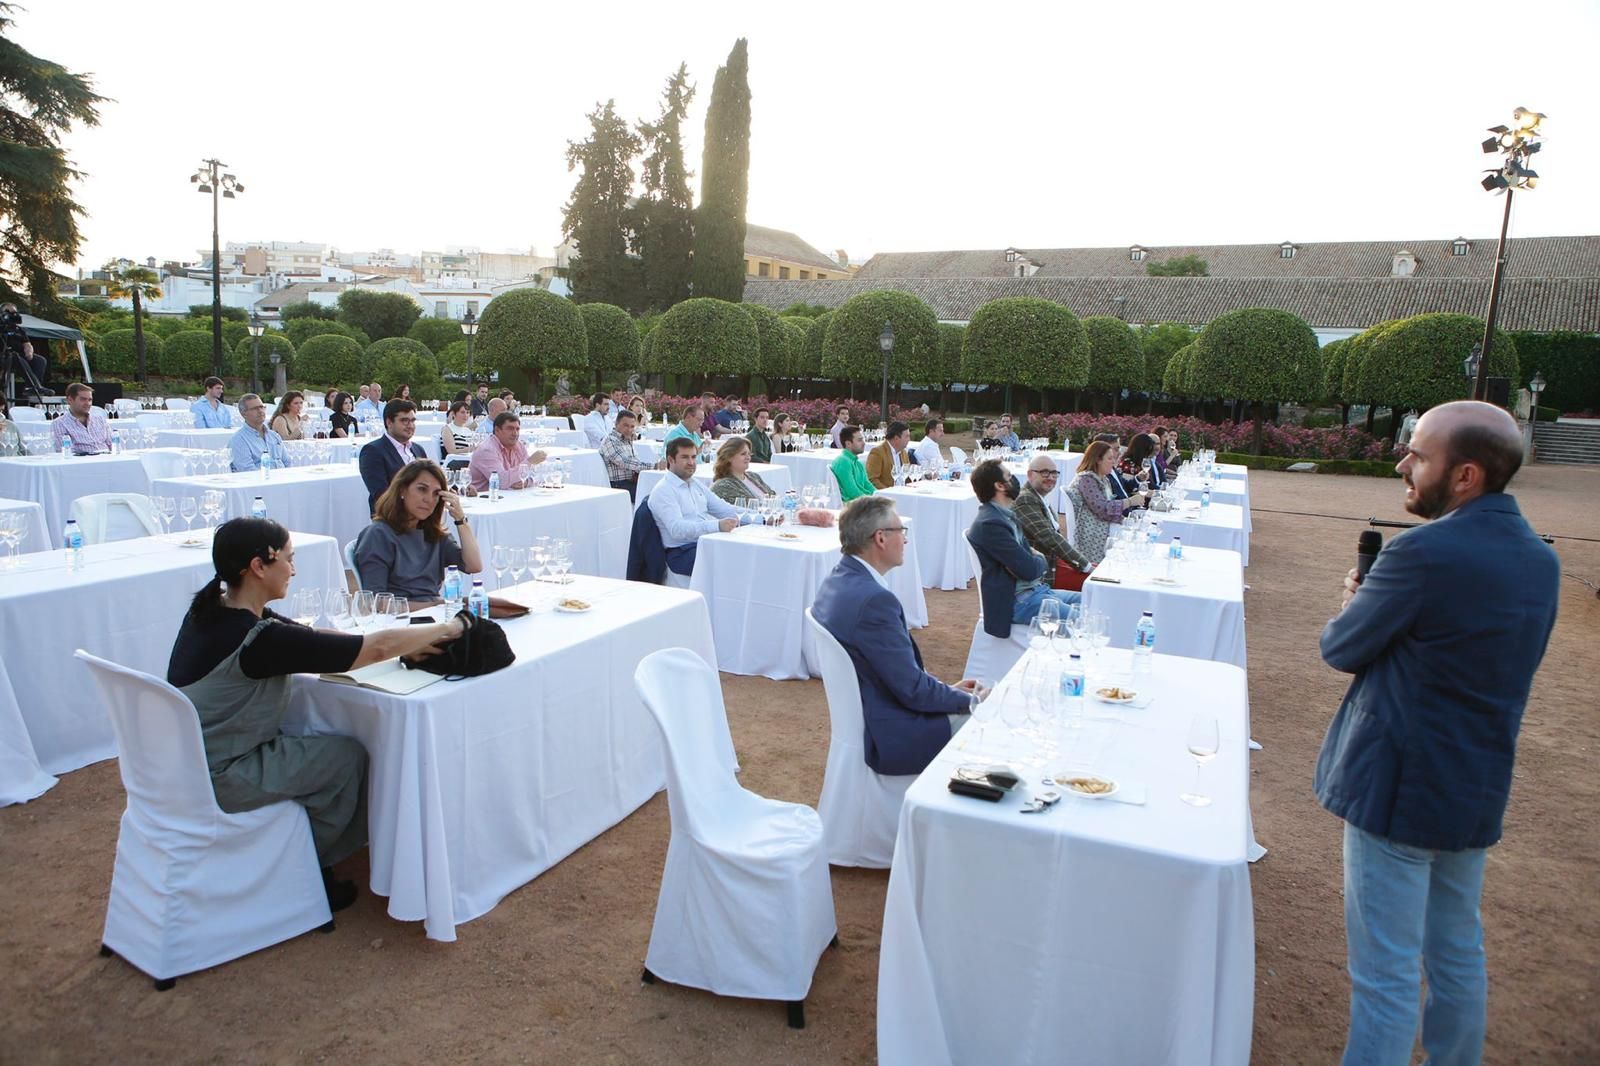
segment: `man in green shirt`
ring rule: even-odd
[[[772,441],[768,431],[770,412],[767,407],[756,409],[751,427],[746,434],[750,446],[753,462],[769,464],[772,460]]]
[[[859,457],[864,450],[865,444],[861,426],[845,426],[838,434],[844,452],[831,463],[831,470],[840,487],[841,502],[846,503],[859,497],[873,495],[875,490],[868,478],[863,464]]]

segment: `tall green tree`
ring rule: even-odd
[[[648,152],[642,164],[643,194],[636,207],[633,243],[642,263],[645,305],[656,310],[665,310],[690,296],[693,242],[693,204],[683,147],[682,124],[696,90],[688,80],[687,65],[682,63],[663,90],[661,112],[654,122],[640,122],[639,135]]]
[[[748,81],[747,41],[740,37],[716,74],[706,119],[701,203],[695,214],[692,274],[694,295],[738,302],[742,297],[745,273],[744,256],[750,151],[751,96]]]
[[[1089,316],[1082,320],[1082,326],[1087,334],[1090,351],[1090,362],[1086,385],[1090,388],[1110,393],[1112,413],[1116,413],[1121,389],[1139,390],[1145,386],[1144,358],[1138,335],[1122,320],[1111,316]]]
[[[1300,400],[1313,401],[1322,393],[1322,359],[1314,333],[1303,320],[1289,312],[1264,308],[1249,308],[1230,311],[1209,323],[1192,346],[1191,392],[1251,402],[1253,411],[1253,454],[1261,454],[1262,424],[1265,404]]]
[[[563,213],[563,237],[577,245],[577,252],[569,264],[568,275],[576,302],[605,302],[635,311],[643,309],[639,264],[629,254],[628,230],[632,220],[633,164],[642,143],[627,122],[616,113],[615,100],[609,100],[589,114],[590,133],[584,141],[568,142],[566,157],[569,171],[578,170],[579,176]]]
[[[962,369],[964,380],[998,382],[1040,390],[1040,412],[1047,411],[1046,390],[1053,388],[1081,388],[1089,379],[1091,368],[1091,339],[1084,324],[1063,304],[1035,297],[1005,297],[986,302],[975,311],[964,336]]]
[[[10,38],[14,4],[0,1],[0,224],[0,299],[22,302],[36,314],[66,322],[68,313],[57,297],[51,264],[76,260],[81,239],[77,220],[84,211],[72,196],[71,185],[80,176],[58,142],[76,121],[90,127],[98,124],[98,105],[106,99],[93,92],[91,79],[28,52]]]
[[[105,267],[110,276],[107,295],[112,298],[130,298],[133,306],[133,323],[136,360],[136,380],[142,382],[146,380],[147,366],[142,301],[148,298],[157,298],[161,297],[160,277],[155,271],[139,266],[122,267],[115,262]]]
[[[1147,275],[1154,277],[1208,276],[1208,262],[1196,255],[1187,255],[1157,262],[1153,260],[1147,263],[1146,270]]]
[[[338,320],[366,334],[374,341],[396,337],[405,337],[420,315],[420,307],[411,299],[401,293],[359,288],[345,290],[338,296]]]

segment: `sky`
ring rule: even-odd
[[[459,244],[551,254],[575,177],[565,166],[566,144],[587,134],[586,114],[609,98],[626,117],[654,118],[666,79],[684,61],[698,89],[685,132],[690,166],[699,176],[704,118],[716,69],[738,36],[749,38],[752,125],[748,221],[795,232],[827,254],[843,248],[858,263],[877,251],[1495,237],[1501,202],[1481,189],[1484,131],[1524,105],[1547,114],[1539,190],[1515,200],[1512,235],[1600,234],[1600,93],[1593,80],[1600,2],[1448,3],[1081,3],[605,4],[300,2],[228,5],[181,0],[134,8],[101,0],[23,0],[10,35],[27,50],[91,77],[106,102],[97,128],[74,128],[63,144],[84,176],[75,193],[85,210],[80,268],[119,257],[193,260],[210,239],[210,205],[187,180],[204,157],[224,160],[246,191],[222,205],[221,240],[307,240],[349,250],[419,251]]]

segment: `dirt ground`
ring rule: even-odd
[[[0,810],[0,1062],[495,1061],[611,1063],[861,1063],[873,1061],[877,952],[887,872],[834,869],[833,882],[842,945],[822,958],[808,1002],[808,1029],[786,1029],[781,1006],[638,982],[669,831],[664,794],[460,931],[456,944],[427,942],[418,924],[396,924],[369,893],[340,917],[334,935],[310,935],[182,980],[163,995],[122,961],[96,956],[123,797],[114,762],[71,773],[39,801]],[[1266,748],[1252,757],[1254,825],[1269,857],[1252,868],[1257,939],[1254,1063],[1335,1062],[1343,1038],[1347,997],[1340,895],[1339,823],[1318,808],[1309,790],[1314,756],[1346,681],[1319,661],[1315,647],[1366,516],[1403,518],[1400,484],[1394,480],[1259,473],[1253,475],[1254,533],[1247,599],[1253,729]],[[1600,1059],[1600,749],[1600,599],[1576,578],[1566,578],[1558,625],[1527,714],[1504,842],[1491,852],[1483,905],[1491,981],[1489,1063],[1593,1063]],[[747,788],[781,799],[816,803],[829,731],[821,683],[724,677],[725,696]],[[1600,582],[1600,468],[1543,467],[1525,470],[1514,487],[1534,527],[1557,536],[1565,572]],[[917,635],[931,670],[954,680],[964,661],[977,594],[970,591],[928,594],[932,625]],[[347,873],[365,875],[363,857]]]

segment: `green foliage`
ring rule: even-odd
[[[349,337],[357,342],[363,350],[372,343],[367,334],[344,323],[328,319],[313,317],[301,317],[289,321],[284,328],[285,333],[297,349],[312,337],[323,335],[337,335]]]
[[[701,203],[695,214],[692,272],[694,294],[700,297],[713,297],[736,302],[742,298],[745,274],[744,251],[748,189],[750,118],[747,41],[741,37],[734,45],[725,64],[717,69],[706,117],[702,167]]]
[[[294,369],[295,346],[283,331],[266,329],[260,339],[260,355],[261,379],[263,388],[270,389],[273,379],[272,365],[270,358],[272,352],[277,351],[288,374]],[[252,338],[247,335],[234,343],[229,371],[233,376],[248,379],[252,369]]]
[[[249,314],[245,309],[226,305],[221,307],[221,317],[224,323],[231,322],[247,323],[249,319]],[[192,320],[199,320],[210,321],[213,316],[213,304],[207,303],[188,306],[187,317]]]
[[[1561,413],[1559,408],[1544,406],[1539,406],[1535,408],[1535,421],[1544,422],[1554,422],[1559,420]]]
[[[149,318],[145,326],[145,330],[147,337],[152,334],[165,339],[179,332],[196,328],[194,322],[184,317],[167,316]],[[130,322],[127,328],[132,328]]]
[[[1380,383],[1364,380],[1369,347],[1384,332],[1393,327],[1400,320],[1389,320],[1377,324],[1349,339],[1342,352],[1344,363],[1342,386],[1339,395],[1341,402],[1352,404],[1366,404],[1373,398],[1367,386],[1377,389]]]
[[[940,338],[933,309],[914,294],[892,290],[875,290],[851,296],[828,320],[820,369],[825,377],[871,382],[880,380],[884,361],[879,339],[885,321],[892,323],[895,339],[890,366],[890,383],[940,384]]]
[[[467,348],[464,336],[438,351],[437,356],[441,372],[446,375],[464,378],[467,372]],[[476,358],[477,354],[474,350],[474,377],[481,377],[480,368]]]
[[[224,321],[222,325],[222,336],[223,348],[225,353],[235,347],[241,339],[248,337],[248,328],[246,324],[235,321]],[[224,366],[228,365],[224,356]]]
[[[939,358],[942,377],[940,384],[961,380],[964,355],[964,345],[967,328],[964,324],[940,323],[938,327],[940,342]]]
[[[410,384],[414,398],[420,398],[440,391],[441,385],[438,362],[430,349],[420,342],[406,337],[392,337],[376,341],[365,350],[362,359],[364,381],[375,381],[383,386],[387,396],[393,397],[401,384]]]
[[[319,334],[310,337],[298,346],[296,354],[296,372],[299,379],[309,384],[321,387],[337,386],[351,392],[359,382],[368,380],[363,373],[363,348],[355,339],[337,334]]]
[[[1063,304],[1035,297],[1004,297],[981,305],[973,315],[964,335],[961,377],[964,381],[1005,383],[1036,389],[1081,387],[1087,381],[1091,367],[1091,343],[1084,324]]]
[[[112,311],[113,307],[108,299],[101,297],[74,297],[65,301],[68,306],[79,310],[89,315]]]
[[[464,340],[459,321],[452,318],[419,318],[411,327],[405,336],[421,343],[438,356],[448,345]]]
[[[161,375],[167,377],[202,378],[212,372],[212,335],[210,329],[189,329],[174,334],[167,339],[160,355],[156,357],[155,364]]]
[[[1208,325],[1193,344],[1190,394],[1266,403],[1296,400],[1313,401],[1320,398],[1322,366],[1318,344],[1311,328],[1294,314],[1274,309],[1250,308],[1227,312]]]
[[[758,360],[759,373],[767,377],[781,376],[787,373],[789,354],[787,335],[780,329],[780,319],[777,313],[764,305],[750,304],[740,304],[746,313],[750,315],[757,328],[760,349]]]
[[[569,262],[568,275],[576,302],[605,302],[636,309],[643,304],[640,262],[629,255],[627,228],[631,220],[631,201],[634,178],[632,163],[642,147],[640,139],[615,109],[615,100],[609,100],[587,116],[590,127],[589,137],[581,142],[568,142],[566,157],[569,172],[579,170],[579,177],[563,210],[563,237],[577,246],[577,255]]]
[[[1091,316],[1083,319],[1082,326],[1088,337],[1089,363],[1086,384],[1088,388],[1117,392],[1124,388],[1141,389],[1145,383],[1144,358],[1138,335],[1122,320],[1109,316]]]
[[[307,300],[303,300],[283,306],[280,310],[280,320],[286,323],[299,319],[307,319],[336,320],[338,316],[338,308],[327,306]]]
[[[1330,342],[1321,348],[1322,371],[1322,392],[1320,398],[1332,402],[1342,402],[1343,379],[1350,338],[1342,338]]]
[[[1193,342],[1199,334],[1186,324],[1175,322],[1165,322],[1155,325],[1147,325],[1139,329],[1139,338],[1145,358],[1145,379],[1144,388],[1148,391],[1169,391],[1164,388],[1166,367],[1172,355]]]
[[[645,306],[663,310],[689,297],[692,268],[693,230],[693,201],[683,149],[682,126],[696,89],[688,82],[687,65],[682,63],[663,89],[661,110],[656,122],[639,124],[640,141],[649,149],[641,167],[643,194],[635,207],[633,245],[641,260]]]
[[[677,304],[665,313],[650,338],[657,367],[663,373],[741,375],[758,373],[760,363],[760,338],[754,318],[740,305],[707,297],[697,297]]]
[[[1399,410],[1415,409],[1421,412],[1439,404],[1468,397],[1472,391],[1463,371],[1463,362],[1475,343],[1482,342],[1484,321],[1468,314],[1428,313],[1398,321],[1368,346],[1362,380],[1374,386],[1368,398]],[[1490,376],[1505,376],[1515,383],[1518,379],[1518,351],[1510,337],[1496,330],[1488,359]]]
[[[99,336],[91,354],[91,364],[97,376],[115,376],[126,377],[134,374],[137,366],[136,342],[135,331],[130,328],[109,331]],[[162,339],[148,332],[145,337],[147,366],[154,367],[159,366],[164,345]],[[209,360],[209,347],[206,354]]]
[[[640,342],[640,369],[646,373],[661,373],[662,370],[656,356],[656,347],[655,343],[658,333],[657,328],[651,328],[648,332],[644,333]]]
[[[1394,462],[1384,460],[1369,460],[1309,459],[1219,452],[1215,458],[1218,463],[1240,465],[1259,470],[1283,470],[1296,463],[1309,461],[1315,463],[1319,474],[1331,474],[1385,477],[1398,477]]]
[[[1517,331],[1510,334],[1518,349],[1521,381],[1513,382],[1513,387],[1525,386],[1535,373],[1542,375],[1548,384],[1539,401],[1562,411],[1573,412],[1600,409],[1600,336],[1575,332],[1536,333]]]
[[[375,341],[391,338],[403,338],[420,316],[420,309],[414,301],[402,293],[359,288],[345,290],[338,297],[338,320],[365,333]]]
[[[779,312],[782,317],[800,316],[808,318],[814,318],[826,313],[830,310],[822,304],[808,304],[802,301],[797,301]]]
[[[1175,396],[1189,396],[1188,377],[1192,364],[1193,346],[1192,342],[1171,354],[1163,371],[1160,391]]]
[[[1146,271],[1147,275],[1153,277],[1208,276],[1208,262],[1194,254],[1169,259],[1163,262],[1151,261],[1147,262]]]
[[[537,288],[512,289],[492,299],[484,309],[474,349],[475,370],[539,369],[556,367],[570,369],[582,368],[588,365],[586,332],[583,315],[578,305],[565,298]]]
[[[827,330],[836,312],[828,311],[813,318],[806,330],[806,338],[801,357],[793,369],[794,376],[817,378],[822,375],[822,365]]]
[[[588,366],[595,370],[634,370],[639,366],[640,344],[638,331],[628,313],[620,307],[604,303],[588,303],[578,306],[584,321],[587,340]]]

